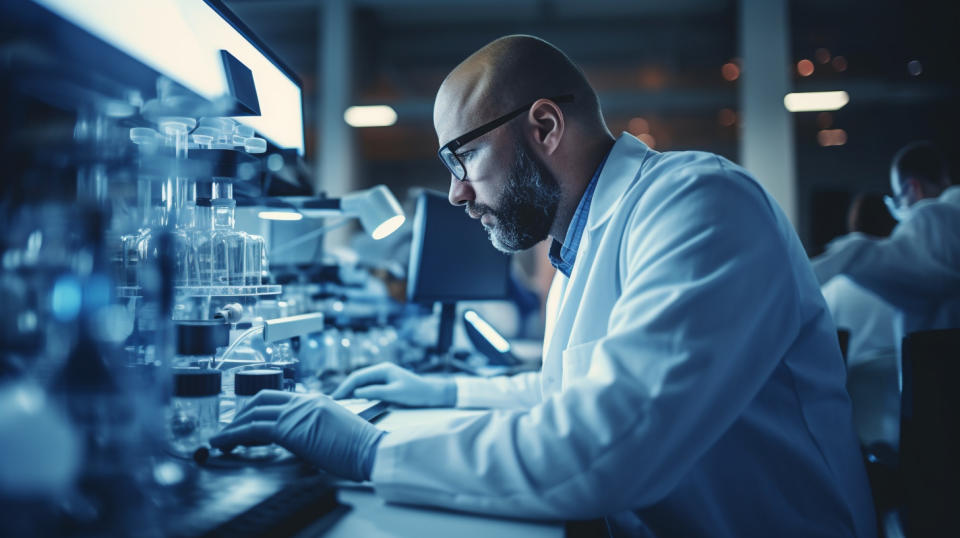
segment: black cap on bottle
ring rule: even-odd
[[[196,193],[197,205],[201,205],[210,206],[210,201],[212,198],[212,182],[208,181],[196,181]],[[201,204],[201,200],[205,200],[205,203]]]
[[[218,370],[195,368],[173,368],[174,390],[174,395],[180,397],[193,397],[214,396],[220,393],[221,389],[221,372]]]
[[[261,390],[269,389],[278,390],[282,389],[283,377],[283,371],[275,369],[259,369],[236,372],[234,386],[236,395],[241,396],[250,396],[254,395]]]
[[[215,321],[202,321],[176,322],[177,336],[177,354],[191,356],[210,356],[215,355],[217,347],[226,347],[229,342],[229,326],[221,320]]]

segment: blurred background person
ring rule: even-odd
[[[863,288],[845,275],[837,275],[825,283],[821,289],[838,330],[850,331],[846,356],[848,372],[847,389],[851,398],[854,425],[862,447],[874,447],[880,442],[895,451],[899,443],[900,397],[898,383],[898,358],[895,337],[896,310],[873,293]],[[855,197],[848,210],[847,229],[849,233],[861,233],[878,239],[888,237],[897,224],[885,206],[883,195],[878,193],[861,193]]]
[[[838,275],[825,282],[821,289],[837,328],[850,330],[849,341],[846,355],[848,368],[872,359],[894,356],[896,349],[894,330],[895,310],[874,294],[864,289],[845,275]],[[848,212],[848,233],[858,232],[877,238],[888,237],[897,223],[888,212],[882,194],[872,193],[860,193],[852,202]]]
[[[892,215],[900,221],[888,238],[872,237],[860,232],[851,233],[832,241],[825,253],[813,260],[813,267],[821,283],[825,283],[837,275],[845,275],[898,310],[895,338],[897,345],[903,336],[913,331],[960,327],[960,187],[950,185],[945,156],[931,142],[914,142],[899,150],[893,160],[890,177],[892,196],[887,202]]]

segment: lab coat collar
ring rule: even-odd
[[[588,216],[587,229],[594,230],[607,221],[615,211],[623,199],[623,195],[629,186],[635,181],[638,171],[642,171],[643,162],[649,155],[655,153],[642,142],[625,131],[618,139],[608,155],[607,160],[601,172]]]
[[[960,205],[960,185],[956,185],[948,187],[940,196],[939,200],[943,202],[952,204],[956,205]]]

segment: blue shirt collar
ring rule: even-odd
[[[561,243],[554,239],[549,250],[549,258],[552,265],[569,278],[571,274],[582,235],[586,227],[591,201],[601,172],[607,159],[608,153],[601,162],[584,192],[572,218],[565,236],[565,241]]]

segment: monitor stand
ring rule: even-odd
[[[456,302],[442,302],[440,316],[437,345],[426,350],[425,360],[422,366],[417,368],[417,372],[464,372],[476,375],[476,371],[464,361],[454,357],[450,350],[452,345],[454,328],[456,319]]]

